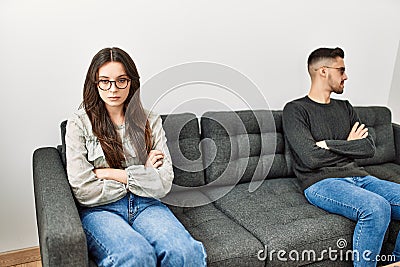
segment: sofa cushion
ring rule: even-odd
[[[202,139],[201,146],[203,153],[203,161],[206,167],[205,171],[207,183],[217,183],[220,185],[225,185],[248,182],[254,179],[258,180],[268,178],[287,176],[293,175],[291,170],[290,156],[285,148],[285,141],[283,137],[282,130],[281,112],[262,110],[251,111],[250,109],[243,111],[229,111],[207,112],[202,115],[201,120],[201,127]]]
[[[373,138],[376,147],[376,151],[374,157],[365,159],[359,159],[355,161],[361,166],[377,164],[395,161],[395,154],[394,137],[392,124],[391,117],[391,113],[389,109],[385,107],[379,107],[354,107],[359,116],[362,123],[364,123],[368,128],[368,132]]]
[[[294,249],[301,254],[304,251],[312,250],[316,252],[317,258],[322,255],[322,250],[335,249],[339,249],[337,245],[338,241],[341,240],[347,243],[345,251],[352,248],[352,239],[355,223],[341,216],[328,213],[308,203],[303,194],[296,178],[278,178],[265,180],[264,182],[256,191],[249,193],[247,183],[237,185],[233,190],[223,197],[214,202],[215,206],[240,225],[245,228],[266,246],[268,252],[275,251],[270,258],[270,253],[266,258],[268,266],[295,266],[292,264],[284,263],[278,260],[277,251],[282,250],[288,253]],[[295,264],[305,264],[309,262],[307,256],[303,260]],[[324,255],[324,260],[329,255]],[[214,189],[217,195],[218,189]]]
[[[198,120],[195,114],[189,113],[177,114],[161,115],[164,130],[167,138],[167,142],[173,165],[174,175],[174,179],[173,183],[180,186],[191,187],[197,187],[205,184],[203,166],[201,154],[199,149],[200,141],[200,137]]]
[[[257,255],[258,251],[263,249],[262,243],[244,228],[230,219],[219,210],[215,208],[213,204],[210,204],[193,208],[183,208],[171,207],[171,209],[177,217],[191,234],[196,239],[202,242],[207,252],[207,266],[264,266],[264,262],[258,260]]]
[[[393,163],[383,163],[385,164],[374,165],[364,166],[365,170],[370,174],[376,177],[386,180],[398,183],[400,183],[400,165]]]

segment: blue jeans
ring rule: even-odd
[[[113,203],[91,208],[80,208],[80,214],[83,228],[87,238],[88,249],[91,256],[99,266],[188,266],[206,266],[206,253],[201,242],[194,240],[184,227],[166,206],[157,199],[142,197],[129,193],[123,198]]]
[[[353,236],[353,252],[358,252],[359,257],[354,259],[354,266],[376,266],[378,260],[385,234],[391,219],[400,220],[400,184],[394,183],[371,176],[363,177],[335,178],[324,179],[310,186],[304,191],[305,195],[309,202],[318,207],[332,213],[338,214],[357,222]],[[400,239],[398,235],[393,255],[396,256],[396,261],[400,261]],[[372,252],[366,254],[363,257],[363,253],[368,251]]]

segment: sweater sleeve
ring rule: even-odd
[[[166,142],[166,138],[165,133],[162,127],[162,122],[160,116],[156,116],[156,119],[148,119],[150,120],[153,138],[153,150],[161,150],[164,154],[163,163],[159,168],[146,167],[143,165],[132,165],[127,167],[126,169],[128,176],[127,187],[131,192],[144,197],[162,198],[169,192],[172,186],[172,182],[174,177],[171,158],[169,152]]]
[[[348,141],[346,140],[325,140],[328,147],[332,152],[354,159],[369,158],[374,156],[375,152],[375,143],[370,133],[366,138],[355,140]],[[358,115],[355,111],[351,104],[346,100],[346,106],[348,110],[351,123],[351,128],[357,121],[361,125],[362,123]]]
[[[292,151],[305,167],[309,169],[318,169],[324,167],[328,167],[347,160],[344,156],[329,150],[318,147],[311,133],[307,113],[301,105],[291,102],[284,107],[283,114],[283,124],[285,135]]]

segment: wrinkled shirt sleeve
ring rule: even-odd
[[[98,141],[93,135],[89,133],[87,122],[78,116],[74,116],[67,121],[66,132],[65,138],[66,146],[67,172],[70,185],[77,200],[82,206],[95,206],[112,202],[123,197],[126,193],[125,185],[119,182],[113,180],[99,179],[95,176],[94,169],[100,167],[107,167],[104,158],[104,154]]]
[[[127,167],[126,169],[128,177],[127,186],[128,190],[133,193],[144,197],[161,198],[165,196],[170,191],[174,177],[171,158],[167,145],[167,140],[162,125],[161,116],[150,113],[149,120],[152,131],[152,141],[153,143],[152,150],[159,150],[164,153],[163,163],[159,168],[147,167],[143,165],[137,165],[135,164]]]

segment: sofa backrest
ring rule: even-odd
[[[201,134],[202,138],[201,145],[203,157],[203,162],[206,167],[205,171],[206,183],[215,183],[219,185],[228,185],[262,179],[293,176],[291,168],[291,158],[284,139],[282,124],[282,111],[254,110],[244,110],[242,111],[228,111],[206,112],[201,118]]]
[[[364,123],[368,128],[368,133],[372,136],[375,143],[376,149],[375,155],[371,158],[363,159],[356,160],[360,166],[380,164],[382,163],[391,162],[395,160],[395,146],[393,129],[392,122],[391,111],[387,107],[377,106],[373,106],[369,107],[354,107],[359,116],[362,123]]]
[[[60,153],[61,158],[64,166],[66,169],[66,153],[65,136],[66,130],[67,120],[63,120],[60,125],[61,137],[62,144],[61,145],[57,147]]]
[[[218,181],[223,184],[233,184],[268,178],[293,177],[291,154],[285,141],[282,124],[282,111],[252,110],[244,110],[242,111],[230,111],[206,112],[201,118],[201,135],[200,135],[198,119],[195,114],[189,113],[162,115],[163,125],[167,137],[167,141],[174,167],[174,184],[189,187],[195,187]],[[390,110],[385,107],[354,107],[361,120],[369,128],[369,134],[373,137],[376,147],[376,152],[373,158],[356,160],[362,166],[395,161],[394,137]],[[67,120],[60,124],[62,145],[58,147],[65,166],[65,129]]]
[[[174,179],[173,183],[180,186],[191,187],[197,187],[205,184],[203,165],[200,149],[200,136],[198,119],[195,114],[189,113],[183,113],[179,114],[160,115],[163,121],[163,127],[165,131],[167,139],[167,143],[173,164],[174,174]]]

